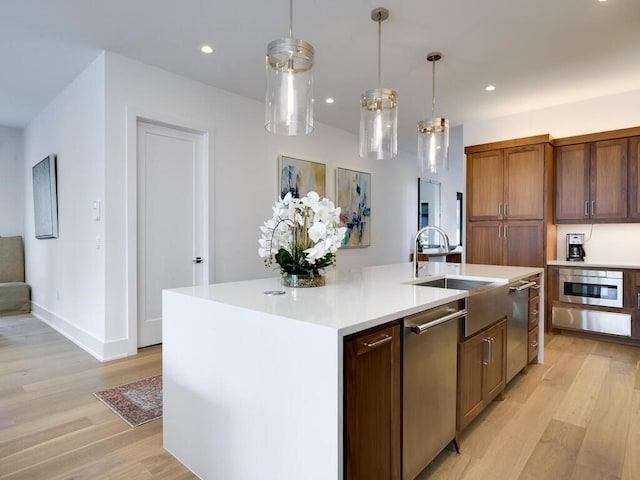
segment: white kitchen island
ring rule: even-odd
[[[163,292],[163,430],[164,447],[202,479],[238,480],[343,479],[343,337],[350,334],[468,296],[467,292],[412,285],[412,263],[405,263],[344,271],[329,270],[325,287],[305,289],[284,288],[275,278],[169,290]],[[509,283],[543,272],[541,268],[511,267],[439,263],[427,263],[420,275],[432,279],[442,276]],[[285,295],[268,296],[264,291],[285,290]]]

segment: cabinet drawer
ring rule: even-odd
[[[528,316],[528,329],[530,330],[533,328],[538,326],[539,322],[539,297],[537,296],[529,299]]]
[[[528,363],[534,362],[537,358],[538,352],[538,341],[539,329],[536,325],[536,327],[529,331],[528,339]]]

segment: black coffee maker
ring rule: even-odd
[[[585,253],[584,246],[584,234],[567,234],[566,243],[567,261],[584,261]]]

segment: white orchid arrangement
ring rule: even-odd
[[[320,269],[335,264],[335,255],[343,240],[347,229],[339,226],[341,209],[326,198],[322,198],[315,192],[309,192],[304,198],[293,198],[289,192],[274,204],[273,217],[260,227],[262,235],[259,241],[258,254],[264,261],[266,267],[271,267],[274,261],[280,266],[281,271],[290,274],[318,274]]]

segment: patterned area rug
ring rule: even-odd
[[[143,379],[138,381],[95,393],[94,395],[109,407],[132,427],[136,427],[143,424],[161,417],[162,415],[162,375],[157,375]]]

